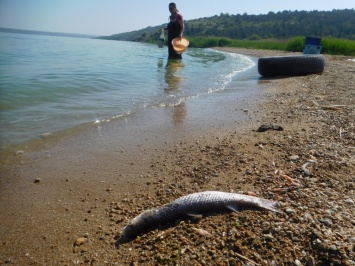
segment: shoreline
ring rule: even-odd
[[[231,94],[234,101],[242,101],[247,98],[253,97],[258,94],[255,73],[253,77],[250,77],[250,69],[239,73],[234,76],[232,83],[237,84],[243,82],[239,86],[238,92],[234,93],[240,95],[236,98],[231,90],[232,84],[227,85],[227,89],[223,89],[222,92],[216,91],[212,93],[208,92],[203,92],[195,98],[186,99],[180,104],[176,104],[175,107],[170,106],[154,106],[141,109],[130,112],[121,116],[103,118],[99,121],[94,121],[57,131],[48,131],[38,135],[27,141],[6,145],[0,148],[0,163],[15,154],[20,154],[28,153],[55,145],[62,142],[72,139],[81,134],[87,135],[86,131],[91,131],[100,128],[96,131],[100,131],[104,127],[117,128],[131,124],[137,123],[139,124],[146,123],[142,117],[138,122],[140,116],[155,120],[157,116],[169,123],[168,119],[175,120],[171,123],[185,123],[184,119],[198,119],[196,118],[189,118],[186,108],[191,109],[191,113],[200,113],[192,116],[199,116],[203,118],[204,115],[199,111],[199,107],[204,107],[205,103],[213,103],[217,100],[213,98],[219,98],[219,101],[223,101],[223,94]],[[253,92],[246,91],[242,86],[250,87]],[[256,63],[255,58],[251,59]],[[208,99],[212,95],[213,99]],[[192,104],[196,104],[196,109]],[[106,125],[111,123],[115,125]],[[192,123],[199,122],[196,120]],[[145,129],[143,125],[141,129]]]
[[[2,225],[0,236],[2,240],[0,263],[47,265],[100,264],[147,265],[175,263],[183,264],[208,265],[209,261],[222,265],[227,263],[237,265],[244,261],[235,254],[240,254],[261,265],[269,265],[273,260],[279,265],[289,265],[297,260],[304,264],[313,259],[319,265],[327,260],[350,265],[354,260],[354,244],[351,234],[355,222],[354,203],[354,153],[354,99],[355,64],[340,56],[326,56],[327,64],[324,74],[256,81],[264,92],[256,99],[226,102],[222,108],[219,101],[205,103],[206,109],[194,110],[193,105],[167,109],[151,110],[141,121],[149,121],[149,125],[123,126],[118,130],[114,124],[74,136],[60,145],[47,146],[33,153],[16,156],[16,164],[3,164],[1,170],[0,221]],[[115,244],[128,221],[143,210],[159,206],[183,195],[204,190],[214,190],[250,193],[280,202],[283,213],[279,215],[263,212],[247,211],[215,215],[198,220],[185,220],[163,231],[156,229],[116,249]],[[284,54],[277,51],[265,51],[227,48],[222,50],[257,57]],[[254,132],[263,123],[275,123],[285,127],[284,131]],[[310,156],[310,149],[319,163],[307,166],[314,175],[308,178],[300,169]],[[277,168],[303,185],[296,188],[274,173]],[[203,228],[211,233],[212,237],[199,236],[192,228]],[[128,136],[123,144],[118,141],[122,135]],[[323,109],[328,106],[343,106],[332,110]],[[224,100],[229,98],[227,93],[218,95]],[[233,116],[243,116],[240,121]]]
[[[41,134],[37,138],[25,142],[2,147],[0,150],[0,166],[13,163],[20,157],[25,157],[30,154],[37,153],[42,150],[49,150],[59,145],[68,146],[67,142],[74,141],[69,146],[85,146],[88,138],[90,142],[100,142],[102,141],[94,138],[98,136],[104,139],[110,141],[116,138],[112,132],[117,131],[119,138],[123,138],[122,142],[137,142],[139,145],[139,141],[133,141],[128,127],[133,127],[135,138],[140,139],[145,137],[139,133],[147,128],[148,132],[160,132],[160,127],[167,128],[173,132],[180,131],[178,127],[183,126],[183,129],[189,134],[193,131],[202,131],[210,128],[210,122],[215,126],[222,125],[239,120],[247,119],[242,107],[248,106],[244,102],[259,96],[260,92],[258,88],[255,66],[248,70],[237,74],[225,90],[200,95],[196,98],[188,99],[178,105],[162,107],[151,107],[139,110],[129,115],[116,118],[104,118],[99,123],[95,122],[91,122],[55,132],[49,132]],[[218,104],[225,101],[228,96],[228,103],[232,99],[231,105],[241,106],[235,117],[242,117],[234,119],[230,117],[234,107],[230,106],[228,111],[219,108]],[[234,86],[240,87],[236,93]],[[214,105],[212,108],[208,105]],[[216,121],[210,121],[212,119]]]
[[[96,122],[104,123],[115,120],[124,119],[150,108],[160,108],[176,104],[180,101],[185,101],[195,97],[206,94],[212,94],[217,91],[222,90],[229,82],[229,78],[236,73],[235,71],[252,66],[252,62],[245,56],[240,59],[243,63],[239,65],[239,60],[232,60],[233,56],[227,54],[223,55],[217,51],[210,50],[208,53],[220,59],[225,58],[225,63],[231,62],[238,63],[230,73],[230,67],[225,67],[225,75],[213,75],[215,68],[204,69],[204,64],[200,64],[199,60],[194,60],[195,56],[193,49],[190,55],[186,57],[183,64],[169,60],[161,55],[161,50],[157,50],[154,46],[149,48],[154,54],[149,61],[149,64],[157,64],[156,72],[153,73],[147,72],[148,76],[155,77],[154,81],[144,77],[144,75],[139,75],[136,79],[129,82],[133,87],[138,83],[144,87],[140,99],[133,99],[137,97],[134,89],[129,89],[125,87],[118,97],[124,102],[118,102],[111,97],[106,96],[110,94],[108,94],[97,91],[95,97],[101,104],[90,103],[90,96],[79,87],[85,88],[85,81],[82,86],[78,83],[79,89],[75,90],[75,94],[82,93],[80,97],[83,102],[79,104],[70,105],[70,103],[75,102],[75,96],[70,96],[70,99],[65,99],[71,94],[65,95],[60,92],[56,100],[48,98],[48,105],[42,106],[44,114],[42,119],[37,119],[41,111],[34,109],[32,114],[37,118],[29,125],[28,129],[26,122],[20,123],[24,119],[29,123],[32,121],[30,117],[26,120],[26,113],[21,114],[24,109],[19,106],[11,109],[4,109],[3,116],[3,120],[4,128],[1,132],[0,143],[0,151],[4,149],[11,149],[12,146],[30,146],[36,146],[36,142],[40,145],[41,139],[48,138],[55,139],[89,127],[94,126]],[[190,73],[196,71],[200,71],[202,75],[206,75],[206,71],[212,71],[211,79],[212,83],[199,82],[196,75],[192,78],[188,78]],[[62,100],[67,103],[69,110],[57,110],[53,109],[50,102]],[[12,113],[15,109],[21,120],[16,120],[10,123]],[[133,76],[138,74],[132,64],[126,67],[132,70]],[[107,83],[114,82],[115,76],[111,79],[108,77]],[[183,77],[188,79],[187,82],[181,82]],[[223,77],[224,82],[216,82]],[[87,103],[92,105],[91,107],[83,106]],[[67,112],[69,116],[62,114],[62,111]],[[214,67],[218,67],[219,59]],[[133,92],[133,98],[128,99]],[[16,99],[12,101],[16,106]],[[46,89],[44,93],[50,93]],[[139,81],[139,77],[144,80]],[[187,63],[186,68],[183,65]],[[145,80],[147,84],[143,85]],[[126,78],[129,80],[131,76]],[[146,92],[147,96],[143,96]],[[75,88],[75,81],[73,85]]]

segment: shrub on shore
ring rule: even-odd
[[[240,40],[232,39],[224,37],[221,38],[217,37],[189,37],[190,47],[204,48],[213,47],[228,47],[245,48],[254,49],[277,50],[281,50],[293,52],[302,52],[304,45],[305,41],[305,37],[301,36],[286,40],[278,40],[274,39],[260,40]],[[340,55],[355,56],[355,41],[353,40],[342,39],[332,38],[322,38],[321,44],[322,48],[322,53],[336,55]]]

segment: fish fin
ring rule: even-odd
[[[186,213],[186,215],[191,216],[191,217],[200,219],[204,216],[202,214],[194,213]]]
[[[241,210],[237,207],[239,206],[231,205],[227,205],[226,207],[230,210],[234,212],[238,212]]]

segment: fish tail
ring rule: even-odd
[[[279,208],[279,203],[274,201],[269,200],[260,198],[260,203],[259,207],[272,211],[279,213],[281,212]]]

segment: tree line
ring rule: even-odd
[[[184,35],[188,37],[224,37],[239,40],[251,40],[274,39],[283,40],[298,36],[314,36],[355,40],[355,9],[345,9],[343,10],[321,11],[284,11],[275,13],[270,11],[268,14],[254,15],[242,14],[232,15],[228,13],[223,13],[214,16],[185,21],[185,30]],[[144,42],[156,42],[159,37],[161,28],[166,25],[154,26],[135,31],[99,37],[103,39]]]

